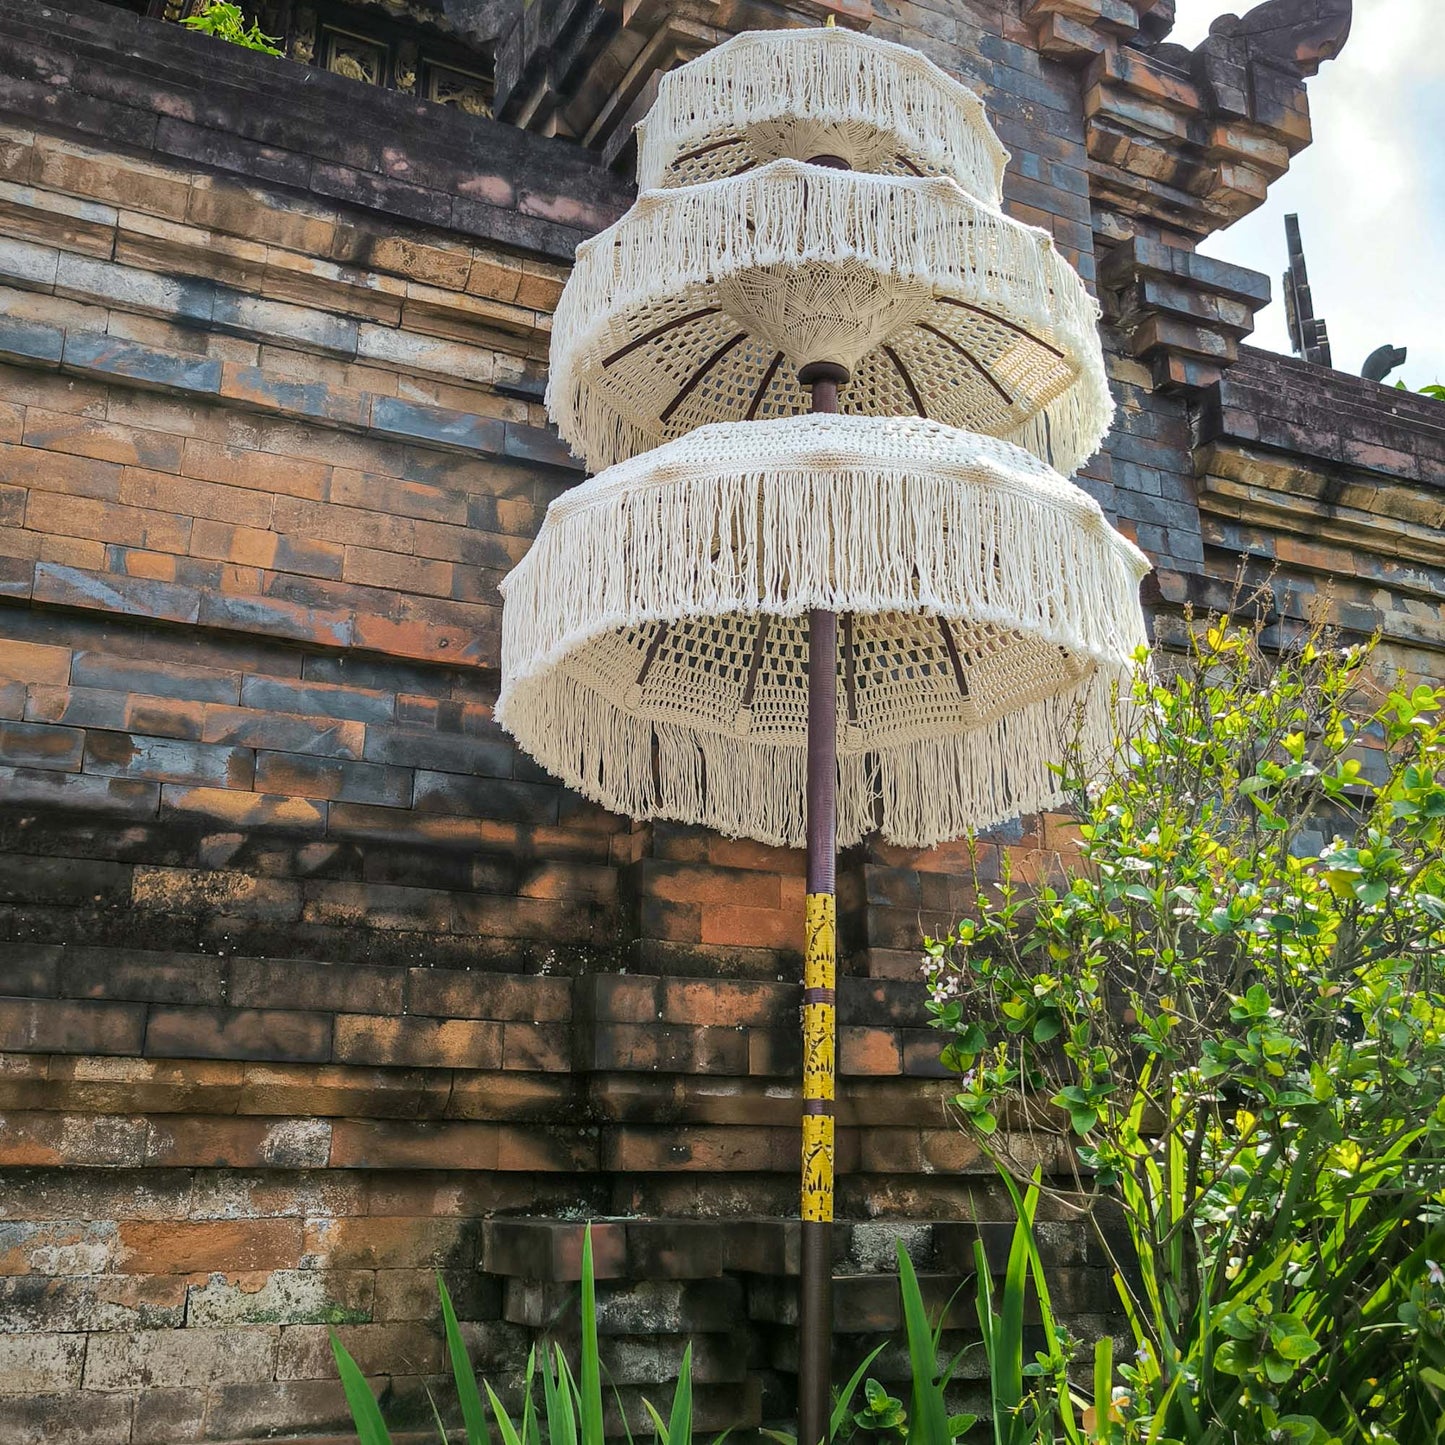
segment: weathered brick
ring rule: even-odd
[[[212,1328],[252,1324],[305,1325],[333,1325],[363,1323],[370,1321],[375,1279],[370,1271],[320,1270],[276,1270],[211,1276],[204,1284],[190,1284],[186,1296],[186,1318],[188,1327]]]
[[[501,1023],[403,1017],[339,1016],[335,1022],[334,1056],[337,1061],[351,1063],[494,1069],[502,1067],[502,1027]]]
[[[46,997],[58,993],[62,948],[57,945],[25,944],[0,944],[0,994],[23,997]]]
[[[411,519],[393,517],[378,511],[285,497],[276,500],[273,525],[279,533],[295,533],[319,540],[345,545],[369,547],[408,555],[412,551],[413,525]]]
[[[256,676],[247,676],[242,687],[241,700],[247,707],[279,712],[355,720],[366,723],[391,721],[396,701],[391,692],[372,687]]]
[[[0,789],[8,806],[13,809],[35,808],[77,810],[99,817],[141,819],[154,817],[159,807],[159,785],[115,778],[27,769],[0,769]]]
[[[212,827],[225,827],[241,832],[264,832],[319,837],[325,832],[325,808],[304,798],[223,788],[187,787],[168,784],[162,787],[161,817]]]
[[[73,1274],[36,1271],[11,1275],[0,1274],[0,1330],[7,1334],[99,1331],[180,1327],[186,1314],[186,1282],[184,1278],[105,1273]],[[41,1226],[50,1230],[54,1244],[41,1244],[38,1235],[31,1237],[30,1257],[61,1271],[90,1267],[105,1270],[112,1264],[118,1235],[114,1224]],[[99,1232],[87,1244],[64,1244],[60,1231],[83,1228]],[[12,1245],[0,1245],[0,1258],[23,1253]]]
[[[186,518],[205,519],[264,529],[270,525],[274,503],[273,494],[202,482],[195,479],[170,475],[163,472],[128,466],[123,470],[117,499],[126,506],[149,509]]]
[[[194,623],[200,615],[202,595],[196,588],[169,582],[130,577],[114,571],[101,571],[101,558],[91,559],[66,552],[67,561],[53,563],[42,560],[35,568],[32,595],[34,601],[60,607],[124,614],[178,623]]]
[[[89,1167],[137,1167],[143,1162],[146,1125],[143,1119],[15,1111],[5,1115],[0,1130],[0,1164],[11,1166],[84,1168]]]
[[[58,968],[64,996],[75,999],[126,999],[176,1003],[220,1004],[225,994],[226,961],[208,955],[72,945],[65,949]]]
[[[244,789],[252,785],[253,755],[250,749],[142,736],[126,733],[88,732],[85,753],[85,771],[106,776]]]
[[[298,754],[359,759],[364,742],[364,725],[358,722],[334,721],[323,716],[306,716],[211,704],[205,710],[202,736],[204,741]]]
[[[426,1375],[442,1369],[444,1344],[436,1331],[420,1323],[401,1322],[380,1324],[340,1325],[334,1332],[366,1375]],[[282,1328],[276,1367],[276,1379],[332,1379],[336,1368],[331,1345],[331,1329],[321,1325],[298,1325]]]
[[[240,698],[241,672],[183,663],[172,658],[160,663],[82,649],[76,653],[70,679],[72,685],[207,703],[236,703]],[[44,678],[36,681],[62,681],[66,679]]]
[[[13,678],[26,683],[65,684],[69,679],[71,667],[71,653],[69,648],[0,639],[0,677]]]
[[[58,1394],[41,1394],[7,1401],[0,1427],[0,1439],[7,1445],[39,1445],[48,1441],[65,1441],[67,1445],[110,1445],[130,1439],[133,1403],[132,1396],[88,1391],[69,1391]]]
[[[79,1334],[0,1335],[0,1396],[31,1396],[78,1389],[86,1347],[86,1336]]]
[[[473,1268],[478,1261],[479,1243],[475,1220],[416,1217],[391,1217],[373,1214],[362,1218],[309,1218],[305,1227],[305,1255],[307,1267],[326,1269],[369,1269],[434,1267]]]
[[[209,1392],[201,1388],[163,1388],[153,1387],[137,1395],[134,1404],[134,1415],[130,1440],[132,1445],[174,1445],[202,1440]]]
[[[413,968],[408,971],[408,1005],[410,1013],[445,1017],[542,1022],[567,1020],[571,1013],[571,982],[565,978],[507,975],[437,968]]]
[[[182,439],[161,431],[150,431],[86,416],[29,407],[26,414],[25,445],[48,453],[69,454],[130,466],[154,468],[164,472],[177,470],[182,452]],[[127,500],[122,494],[114,493],[114,499]]]
[[[188,1327],[183,1330],[152,1330],[92,1336],[85,1358],[85,1388],[100,1391],[131,1391],[150,1388],[199,1387],[270,1379],[274,1375],[278,1332],[273,1329],[205,1329]]]
[[[279,1009],[325,1010],[378,1014],[401,1014],[405,976],[401,969],[370,967],[337,963],[320,963],[299,959],[239,958],[231,962],[230,1002],[235,1006]]]
[[[378,1322],[401,1320],[439,1320],[441,1312],[436,1271],[424,1269],[379,1269],[371,1277],[376,1281],[371,1317]],[[499,1283],[476,1271],[448,1271],[445,1281],[460,1319],[470,1321],[496,1318],[500,1304]],[[473,1362],[481,1363],[477,1351],[472,1351]]]
[[[411,802],[413,774],[410,769],[324,757],[301,756],[294,753],[261,751],[257,754],[255,780],[256,789],[305,797],[404,808]]]
[[[192,528],[189,550],[191,556],[229,562],[244,566],[332,579],[341,578],[345,551],[340,545],[314,541],[303,537],[280,535],[273,531],[224,522],[201,519]]]
[[[189,740],[200,740],[202,726],[202,704],[100,688],[66,687],[37,684],[30,687],[25,709],[28,720],[64,724],[72,727],[135,732]]]
[[[282,1169],[319,1168],[326,1164],[331,1144],[331,1123],[323,1119],[218,1118],[208,1115],[185,1116],[169,1114],[152,1123],[146,1145],[146,1164],[167,1167],[231,1168],[266,1167]]]
[[[302,1252],[302,1222],[295,1218],[191,1221],[122,1221],[118,1227],[122,1264],[133,1274],[179,1275],[297,1268]]]
[[[36,723],[0,720],[0,764],[19,767],[37,767],[69,772],[79,771],[84,748],[85,735],[80,729]]]
[[[24,1052],[67,1052],[128,1055],[139,1053],[145,1026],[145,1008],[139,1005],[43,999],[0,999],[0,1048]]]
[[[258,877],[235,870],[175,868],[144,865],[135,867],[131,889],[132,901],[138,908],[158,910],[169,915],[195,913],[274,921],[295,921],[301,910],[299,887],[291,880]]]
[[[331,1052],[331,1019],[324,1014],[278,1010],[207,1008],[152,1008],[145,1032],[145,1052],[151,1056],[294,1060],[300,1062],[326,1060]]]
[[[661,1024],[640,1025],[611,1023],[595,1025],[586,1037],[578,1040],[585,1066],[600,1071],[616,1070],[679,1073],[744,1074],[748,1071],[748,1031],[738,1028],[698,1028]]]
[[[247,1113],[413,1118],[437,1114],[447,1109],[452,1078],[444,1071],[362,1068],[346,1065],[305,1065],[249,1062],[245,1066],[238,1107]]]

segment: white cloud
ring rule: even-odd
[[[1439,28],[1439,0],[1356,0],[1353,32],[1342,54],[1308,84],[1315,141],[1272,188],[1266,206],[1204,244],[1203,251],[1270,274],[1278,297],[1287,260],[1283,217],[1292,211],[1300,217],[1316,308],[1329,322],[1335,365],[1357,373],[1369,351],[1386,342],[1409,347],[1410,359],[1397,375],[1414,387],[1445,378],[1445,154],[1438,139],[1445,134],[1445,44]],[[1248,10],[1248,0],[1180,0],[1173,41],[1196,45],[1217,15]],[[1253,344],[1289,351],[1282,303],[1277,302],[1258,317]]]

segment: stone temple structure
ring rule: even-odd
[[[1426,679],[1445,674],[1445,406],[1244,345],[1269,281],[1197,253],[1197,243],[1257,206],[1311,136],[1305,83],[1347,40],[1351,0],[1273,0],[1221,21],[1193,51],[1169,42],[1174,0],[266,0],[256,13],[285,56],[251,54],[175,25],[193,0],[0,0],[0,1444],[147,1445],[348,1437],[326,1333],[335,1324],[399,1421],[425,1421],[425,1389],[442,1372],[434,1277],[443,1271],[485,1372],[512,1380],[536,1331],[571,1319],[583,1217],[607,1217],[595,1230],[605,1351],[629,1414],[694,1344],[701,1430],[786,1417],[796,1354],[794,1201],[801,856],[662,823],[634,827],[565,792],[518,753],[490,716],[499,677],[499,579],[525,552],[548,502],[583,476],[541,412],[550,318],[576,244],[631,205],[632,130],[663,72],[741,29],[835,23],[914,45],[981,92],[1010,151],[1005,209],[1046,229],[1098,293],[1119,421],[1080,481],[1156,563],[1145,590],[1157,636],[1178,637],[1184,608],[1226,604],[1237,572],[1273,573],[1280,626],[1320,610],[1351,634],[1381,633],[1386,660]],[[916,852],[865,842],[841,859],[840,1358],[897,1327],[890,1242],[902,1230],[940,1301],[971,1260],[972,1220],[1005,1217],[986,1165],[950,1121],[917,976],[918,943],[969,907],[963,848]],[[1048,1235],[1059,1297],[1086,1331],[1109,1306],[1108,1274],[1087,1241],[1060,1227]],[[1007,850],[1027,875],[1061,847],[1061,819],[1033,816],[979,845],[985,875]]]

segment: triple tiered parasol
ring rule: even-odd
[[[911,50],[826,28],[740,36],[666,77],[639,138],[640,200],[616,225],[582,245],[556,315],[547,404],[562,434],[599,474],[552,504],[533,550],[504,583],[503,684],[496,715],[549,770],[586,795],[630,817],[668,817],[808,850],[804,1026],[800,1443],[818,1445],[828,1432],[833,1184],[835,849],[877,829],[894,842],[922,847],[1052,803],[1060,792],[1054,765],[1071,733],[1100,748],[1111,739],[1110,698],[1144,636],[1137,586],[1149,563],[1064,476],[1096,450],[1111,414],[1092,300],[1047,236],[998,210],[1004,153],[976,96]]]

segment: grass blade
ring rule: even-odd
[[[460,1330],[453,1303],[440,1273],[437,1278],[442,1308],[446,1342],[466,1434],[466,1445],[492,1445],[474,1372]]]
[[[913,1395],[908,1434],[909,1445],[951,1445],[947,1412],[942,1392],[936,1381],[936,1359],[933,1347],[934,1334],[927,1317],[915,1271],[903,1243],[899,1239],[897,1246],[899,1277],[913,1383]]]
[[[648,1399],[643,1398],[642,1403],[653,1424],[657,1445],[666,1445],[669,1435],[669,1427],[657,1410]]]
[[[691,1445],[693,1408],[692,1373],[692,1348],[689,1344],[684,1351],[679,1377],[675,1389],[671,1414],[667,1431],[667,1445]]]
[[[584,1235],[581,1290],[581,1345],[579,1401],[582,1445],[605,1445],[597,1323],[596,1299],[591,1228],[589,1224]]]
[[[345,1396],[355,1424],[360,1445],[391,1445],[391,1440],[376,1400],[360,1368],[333,1331],[331,1335],[331,1342]]]
[[[489,1383],[484,1381],[484,1386],[504,1445],[522,1445],[521,1437],[502,1403]]]

